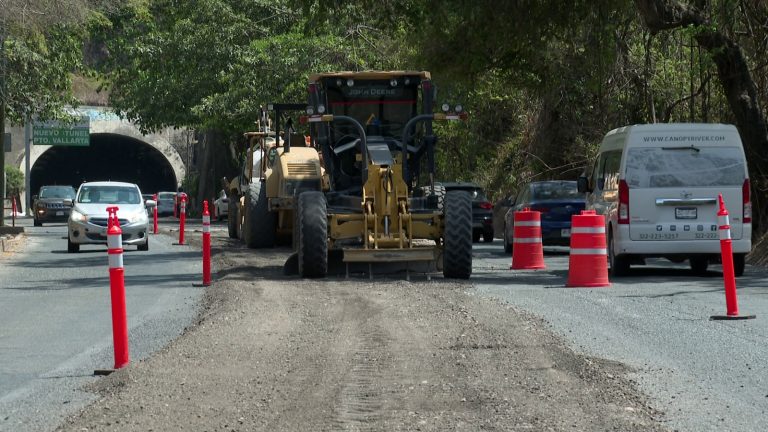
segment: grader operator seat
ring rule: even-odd
[[[352,117],[363,125],[367,138],[367,160],[380,165],[393,165],[395,156],[401,152],[405,124],[412,118],[418,114],[419,92],[423,76],[418,74],[397,76],[374,73],[368,75],[362,74],[352,78],[343,75],[325,74],[315,79],[316,84],[315,91],[318,106],[322,104],[324,113]],[[332,190],[347,190],[354,185],[363,185],[362,172],[360,134],[353,124],[340,122],[329,125],[319,135],[319,143],[332,183]],[[418,147],[409,146],[409,151],[416,152]]]

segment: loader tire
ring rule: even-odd
[[[234,194],[229,197],[228,208],[228,234],[229,238],[236,239],[238,238],[237,225],[239,222],[238,204],[239,200]]]
[[[276,235],[276,213],[270,212],[266,190],[266,184],[262,181],[251,183],[245,197],[245,206],[247,210],[243,223],[244,225],[243,237],[247,247],[254,249],[267,248],[274,247]]]
[[[437,198],[437,211],[444,211],[444,203],[446,194],[446,190],[444,186],[440,183],[435,183],[435,192],[434,194]],[[432,195],[432,192],[430,186],[422,186],[421,189],[423,197],[428,197]]]
[[[445,278],[468,279],[472,271],[472,201],[469,193],[462,191],[452,191],[447,193],[444,204],[444,223],[443,272]]]
[[[300,276],[307,278],[320,278],[326,276],[328,269],[327,209],[327,204],[323,192],[307,191],[299,195],[297,208],[298,254],[298,267]]]

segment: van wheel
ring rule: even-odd
[[[746,254],[734,254],[733,257],[734,269],[734,273],[736,277],[742,277],[745,269],[745,260]]]
[[[702,275],[706,274],[709,263],[709,260],[705,257],[693,257],[689,259],[690,263],[690,267],[694,274],[698,275]]]
[[[616,256],[614,250],[614,243],[613,238],[611,234],[609,234],[608,249],[608,254],[610,277],[619,277],[626,276],[629,271],[630,266],[628,257],[620,255],[621,256]]]

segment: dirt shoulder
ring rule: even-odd
[[[138,362],[102,380],[92,388],[104,397],[59,429],[63,431],[105,430],[147,431],[202,430],[252,431],[345,430],[591,430],[664,430],[639,394],[624,377],[624,367],[575,355],[537,319],[502,304],[467,294],[469,284],[445,282],[441,279],[415,281],[352,279],[302,280],[281,276],[285,251],[253,252],[219,237],[213,243],[229,245],[215,250],[216,284],[208,289],[201,319],[169,347],[146,361]]]

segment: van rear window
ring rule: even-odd
[[[671,147],[631,148],[627,153],[625,178],[629,186],[633,188],[696,187],[725,186],[741,186],[744,182],[746,170],[745,163],[741,149],[736,147],[695,147],[669,146]]]

